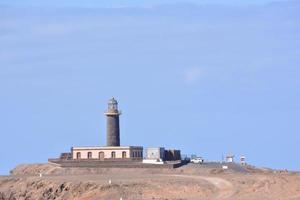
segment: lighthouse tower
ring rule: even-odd
[[[108,109],[105,113],[105,114],[107,118],[107,146],[120,146],[120,133],[119,116],[121,113],[118,109],[118,102],[113,98],[109,100],[108,105]]]

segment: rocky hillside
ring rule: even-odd
[[[246,169],[246,173],[230,169],[225,171],[219,168],[192,164],[176,169],[78,169],[63,169],[55,165],[49,164],[38,164],[36,165],[21,165],[12,170],[12,175],[0,177],[0,200],[73,200],[118,200],[122,199],[139,200],[152,200],[156,199],[165,200],[171,200],[188,199],[192,200],[207,199],[226,199],[253,200],[262,199],[266,200],[287,199],[295,200],[300,199],[300,175],[297,173],[290,173],[283,171],[260,170]]]

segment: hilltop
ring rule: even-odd
[[[207,199],[239,199],[243,200],[272,199],[300,199],[300,174],[283,171],[278,171],[267,169],[258,169],[251,167],[245,167],[243,172],[233,165],[229,166],[229,170],[224,170],[217,165],[205,165],[189,164],[176,169],[138,169],[76,168],[64,168],[51,164],[36,164],[34,165],[21,165],[12,170],[10,176],[6,176],[0,177],[0,200],[27,199],[51,199],[66,200],[70,199],[91,200],[123,199],[138,200],[166,199],[171,200],[188,199],[192,200]]]

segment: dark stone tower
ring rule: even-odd
[[[118,109],[118,102],[113,98],[109,100],[108,105],[108,109],[105,113],[105,114],[107,117],[107,146],[120,146],[120,132],[119,119],[119,115],[121,115],[121,113]]]

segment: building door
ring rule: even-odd
[[[100,160],[104,160],[104,152],[99,152],[99,158]]]
[[[92,152],[88,152],[88,159],[92,159]]]
[[[79,152],[78,151],[76,155],[77,159],[81,159],[81,153]]]
[[[126,158],[126,151],[123,151],[122,154],[122,158]]]
[[[111,152],[111,158],[116,158],[116,154],[113,150],[113,152]]]

